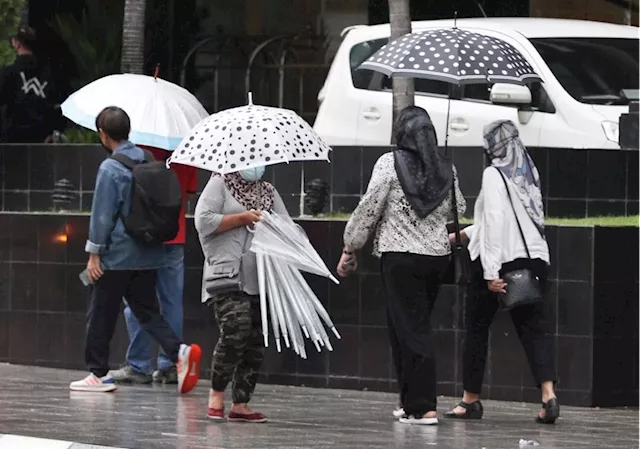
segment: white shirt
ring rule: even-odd
[[[489,167],[484,170],[482,181],[482,187],[474,208],[474,225],[468,227],[463,230],[470,240],[468,248],[472,260],[480,259],[483,267],[485,280],[494,280],[499,279],[499,272],[503,264],[522,258],[527,258],[526,252],[509,199],[506,192],[503,180],[495,167]],[[550,260],[547,242],[541,235],[516,194],[515,187],[511,181],[507,179],[516,212],[532,259],[543,259],[548,265]]]
[[[446,224],[452,212],[451,194],[449,194],[435,210],[424,218],[418,217],[406,198],[396,172],[394,154],[390,152],[381,156],[375,165],[368,188],[346,226],[344,234],[344,245],[358,251],[362,248],[375,229],[374,254],[379,257],[384,252],[395,252],[434,256],[445,256],[451,253]],[[458,212],[461,217],[466,209],[466,202],[459,188],[455,167],[453,167]]]

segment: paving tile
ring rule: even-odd
[[[271,418],[269,424],[257,426],[210,422],[205,415],[209,382],[203,381],[190,395],[178,396],[172,386],[122,386],[113,395],[69,392],[68,383],[81,377],[86,373],[65,370],[0,364],[0,448],[4,448],[1,440],[15,441],[16,436],[47,438],[40,445],[19,447],[57,448],[55,439],[69,443],[68,449],[87,449],[95,445],[110,448],[206,448],[233,449],[256,447],[271,449],[317,448],[328,449],[436,447],[440,449],[517,448],[521,439],[538,441],[540,449],[601,448],[615,449],[637,447],[637,410],[563,407],[563,415],[555,426],[537,426],[533,420],[538,404],[485,401],[485,420],[476,422],[441,421],[438,427],[407,426],[392,420],[391,413],[398,395],[383,393],[266,385],[259,385],[251,405]],[[455,404],[456,398],[439,398],[440,413]]]

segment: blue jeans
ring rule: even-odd
[[[178,337],[182,339],[183,323],[183,298],[184,276],[184,245],[165,245],[165,265],[157,270],[157,290],[161,314]],[[153,354],[155,343],[151,336],[143,329],[127,304],[124,311],[130,342],[126,356],[127,362],[136,372],[144,374],[152,374],[154,367]],[[161,370],[168,370],[173,364],[167,357],[162,349],[160,349],[157,362],[157,368]]]

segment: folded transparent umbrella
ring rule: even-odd
[[[324,347],[329,350],[333,350],[325,324],[339,340],[340,336],[326,310],[306,281],[301,271],[307,272],[329,278],[337,284],[339,283],[315,250],[303,230],[288,217],[264,212],[262,220],[256,225],[251,251],[256,253],[260,295],[262,330],[265,347],[269,345],[269,317],[277,349],[281,352],[281,339],[301,357],[306,358],[304,338],[310,339],[319,352]]]
[[[261,220],[256,229],[251,250],[257,253],[263,253],[281,259],[303,271],[326,277],[339,284],[318,253],[313,247],[305,233],[290,217],[271,213],[263,212]]]

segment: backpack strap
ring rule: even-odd
[[[155,162],[156,160],[154,156],[150,151],[146,150],[143,149],[144,157],[144,162],[148,163],[149,162]]]
[[[111,158],[119,162],[132,171],[137,164],[144,163],[155,162],[156,160],[152,152],[142,149],[144,158],[143,161],[138,161],[134,160],[123,154],[112,154]]]
[[[133,169],[137,164],[138,166],[138,162],[134,160],[123,154],[114,154],[110,157],[120,163],[130,170],[134,170]]]

